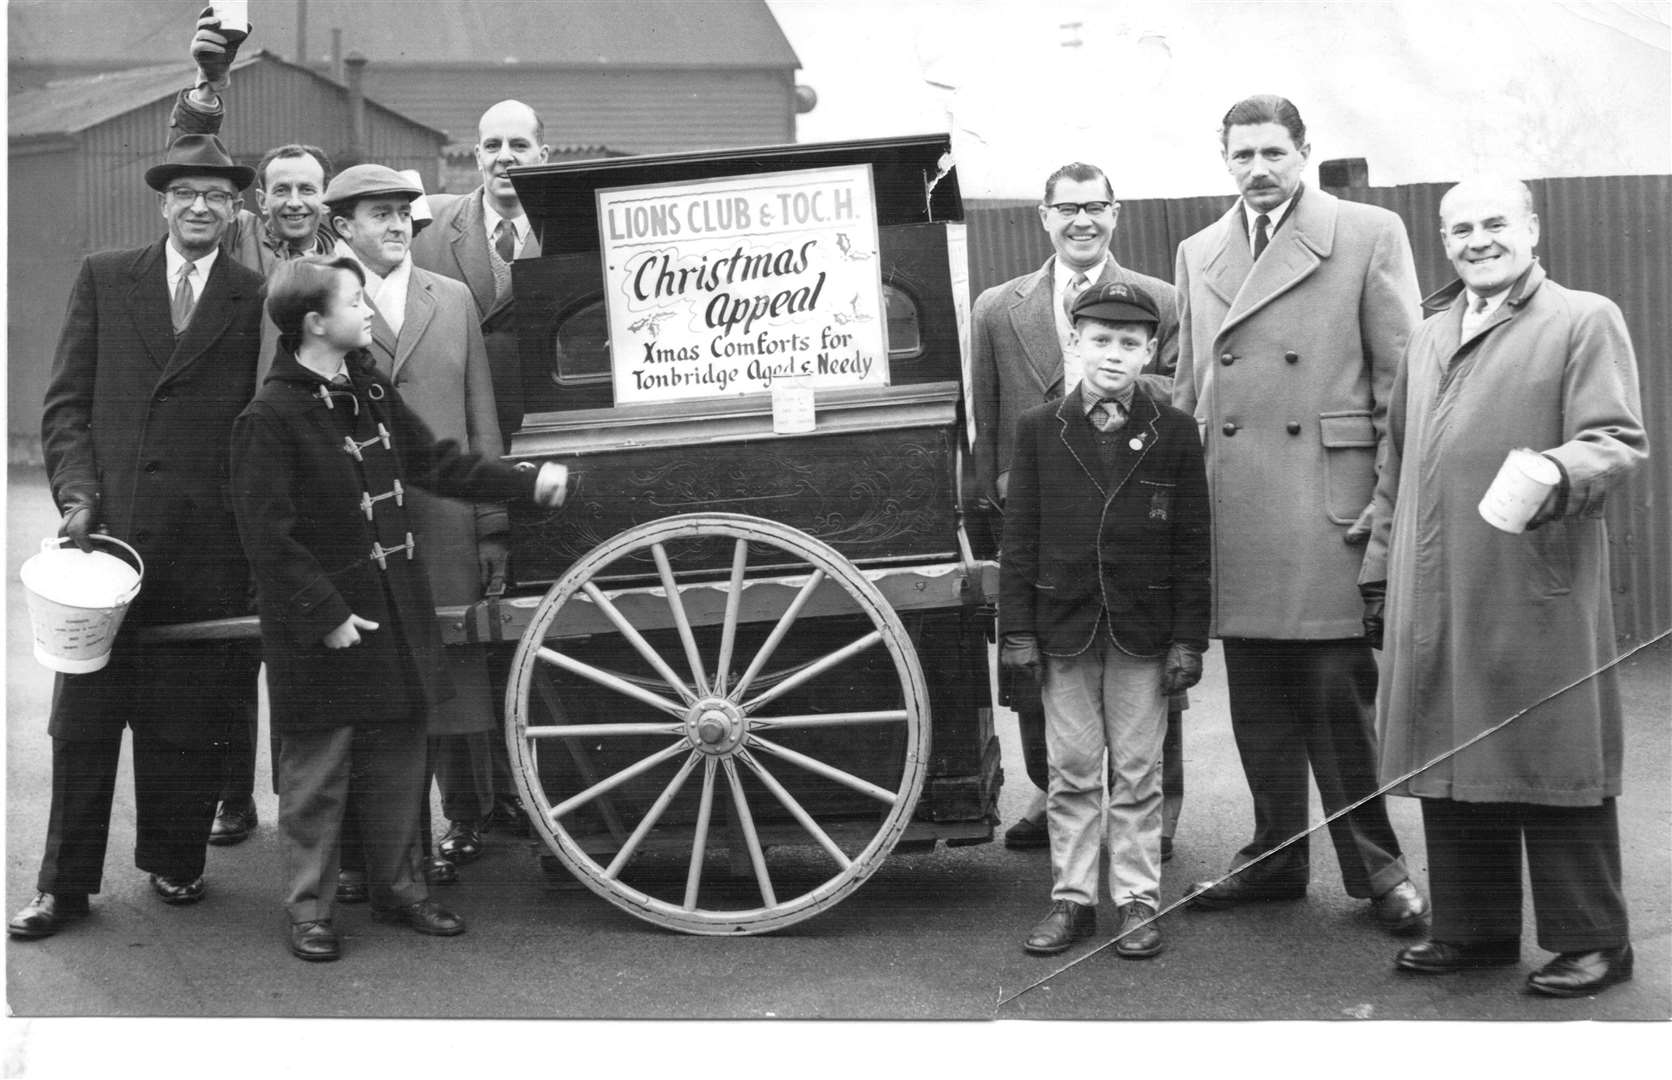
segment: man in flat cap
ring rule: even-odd
[[[99,891],[123,729],[131,726],[137,811],[136,862],[164,903],[185,904],[202,899],[205,851],[221,778],[217,751],[242,689],[255,681],[256,653],[244,642],[164,644],[136,640],[146,627],[244,615],[248,572],[226,497],[231,424],[253,393],[262,311],[262,277],[226,257],[218,246],[253,171],[235,164],[214,135],[180,137],[144,178],[157,195],[168,236],[140,249],[96,253],[83,260],[69,303],[43,408],[43,450],[53,497],[63,516],[60,534],[85,551],[100,532],[132,544],[146,564],[142,589],[126,616],[107,667],[96,673],[57,676],[49,728],[53,741],[53,776],[48,834],[34,899],[8,923],[11,937],[47,937],[89,910],[88,895]]]
[[[421,192],[415,184],[386,166],[365,163],[342,171],[327,188],[326,199],[340,254],[354,258],[366,273],[366,294],[374,311],[371,359],[438,439],[452,439],[472,453],[499,457],[504,449],[495,409],[494,389],[479,317],[468,285],[414,266],[408,250],[412,236],[410,204]],[[471,604],[481,600],[488,582],[505,578],[509,523],[504,504],[463,502],[414,492],[406,496],[415,506],[419,542],[424,548],[437,605]],[[445,661],[457,694],[431,711],[428,724],[432,739],[448,734],[496,728],[497,711],[492,704],[484,647],[457,646],[445,649]]]

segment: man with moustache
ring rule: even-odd
[[[1526,184],[1483,177],[1452,187],[1439,206],[1443,243],[1459,279],[1424,302],[1433,315],[1414,334],[1390,397],[1388,454],[1377,486],[1375,526],[1360,577],[1367,594],[1386,593],[1386,673],[1378,701],[1382,780],[1402,780],[1393,792],[1421,799],[1434,911],[1432,939],[1399,951],[1396,967],[1423,975],[1515,963],[1520,959],[1522,851],[1526,853],[1539,946],[1558,955],[1526,980],[1530,991],[1558,997],[1588,996],[1631,977],[1633,962],[1622,883],[1616,799],[1621,789],[1622,720],[1610,595],[1605,498],[1648,458],[1633,349],[1619,308],[1601,296],[1557,285],[1534,258],[1540,225]],[[1520,447],[1540,451],[1559,478],[1522,533],[1491,527],[1475,509],[1507,455]],[[1510,719],[1514,721],[1453,755],[1446,754]]]
[[[97,253],[84,260],[72,292],[42,413],[43,452],[54,499],[64,517],[59,533],[87,551],[93,533],[109,534],[135,547],[145,564],[145,580],[120,629],[107,667],[95,673],[56,676],[49,729],[53,742],[53,778],[47,841],[33,901],[10,920],[7,932],[20,940],[50,936],[90,910],[88,897],[100,886],[124,727],[132,729],[137,832],[134,860],[165,904],[193,904],[204,896],[205,850],[221,782],[219,741],[256,681],[257,653],[244,642],[161,644],[137,640],[146,627],[238,616],[246,612],[248,573],[227,499],[231,423],[253,392],[262,305],[262,277],[225,256],[220,241],[252,176],[213,136],[183,135],[144,177],[157,193],[168,236],[141,249]]]
[[[1097,167],[1075,161],[1049,175],[1037,214],[1055,252],[1041,268],[985,290],[976,300],[971,320],[972,408],[975,426],[975,465],[982,495],[996,507],[1004,506],[1018,418],[1031,407],[1062,397],[1080,384],[1080,358],[1067,345],[1072,328],[1068,314],[1076,297],[1093,285],[1115,282],[1138,287],[1155,301],[1158,312],[1155,358],[1145,370],[1149,386],[1165,395],[1178,358],[1178,320],[1174,288],[1167,282],[1121,267],[1109,252],[1119,213],[1109,178]],[[1049,845],[1046,823],[1047,773],[1044,714],[1035,694],[1014,695],[1026,771],[1037,790],[1022,818],[1004,834],[1007,848],[1043,848]],[[1180,692],[1169,705],[1163,756],[1163,803],[1162,858],[1171,858],[1173,837],[1183,800],[1182,713],[1188,698]]]
[[[1298,109],[1285,98],[1260,94],[1233,105],[1221,123],[1222,156],[1242,196],[1222,219],[1181,243],[1177,261],[1181,368],[1173,384],[1174,405],[1195,415],[1202,435],[1213,505],[1213,636],[1223,639],[1233,730],[1254,804],[1255,835],[1231,860],[1246,869],[1217,883],[1198,883],[1193,906],[1202,911],[1304,896],[1309,880],[1309,844],[1304,840],[1267,854],[1308,829],[1308,765],[1330,815],[1372,793],[1378,784],[1372,711],[1378,671],[1363,626],[1366,607],[1357,587],[1379,461],[1387,451],[1387,405],[1398,362],[1417,318],[1417,276],[1403,223],[1390,211],[1338,199],[1301,183],[1310,148]],[[1396,934],[1419,930],[1428,905],[1411,882],[1381,797],[1334,821],[1330,829],[1348,895],[1369,900],[1379,923]]]
[[[481,115],[474,153],[482,184],[465,195],[430,195],[433,222],[411,245],[414,265],[464,283],[471,292],[488,356],[499,427],[506,450],[523,417],[523,391],[512,289],[512,264],[515,259],[539,257],[540,245],[507,172],[510,167],[546,162],[549,154],[542,121],[532,108],[519,101],[502,100]],[[436,774],[449,827],[438,848],[444,858],[463,864],[480,856],[483,846],[482,834],[490,823],[522,832],[527,825],[503,742],[496,731],[511,650],[486,650],[494,706],[487,718],[459,716],[436,740]],[[484,591],[503,585],[503,575],[483,578]]]

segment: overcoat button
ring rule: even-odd
[[[1291,364],[1297,363],[1299,359],[1297,352],[1289,351],[1284,354],[1285,361]]]
[[[143,467],[144,471],[149,474],[153,474],[158,471],[159,465],[157,461],[149,461]]]
[[[155,396],[155,401],[159,403],[164,403],[168,401],[170,396],[166,391],[159,391]]]
[[[1228,366],[1232,364],[1235,358],[1234,354],[1227,352],[1221,355],[1220,360],[1223,365]]]
[[[1228,422],[1222,426],[1222,432],[1226,437],[1234,436],[1238,429],[1236,424]]]
[[[1301,432],[1301,427],[1300,423],[1291,420],[1286,426],[1288,433],[1292,435],[1297,435]]]

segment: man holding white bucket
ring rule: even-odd
[[[144,628],[247,614],[248,571],[227,499],[231,423],[253,394],[262,312],[262,277],[220,254],[218,245],[254,170],[235,164],[214,136],[186,135],[145,176],[169,229],[167,237],[140,249],[97,253],[84,260],[73,288],[45,401],[42,445],[53,496],[64,517],[60,533],[85,550],[99,532],[132,544],[145,562],[145,579],[117,637],[110,662],[100,672],[56,677],[49,731],[53,739],[53,779],[48,833],[35,896],[7,925],[13,938],[45,938],[88,909],[88,895],[99,891],[123,730],[132,727],[137,821],[135,861],[165,904],[186,904],[202,899],[205,850],[221,781],[217,741],[224,741],[232,703],[255,676],[257,653],[248,642],[148,643],[137,640]]]

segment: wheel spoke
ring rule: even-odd
[[[909,715],[905,709],[892,710],[763,717],[750,717],[750,727],[753,732],[777,729],[832,727],[906,721]]]
[[[525,728],[525,736],[530,739],[549,738],[572,738],[634,736],[680,735],[684,733],[683,724],[621,722],[617,723],[552,725]]]
[[[692,672],[698,695],[705,696],[710,692],[702,662],[672,569],[663,544],[652,544],[652,554],[665,589],[668,606],[680,636]]]
[[[809,664],[787,677],[742,706],[745,712],[752,712],[783,694],[847,660],[879,642],[882,636],[880,631],[872,631],[851,643]]]
[[[595,798],[622,785],[659,764],[680,754],[689,748],[688,742],[682,739],[659,751],[646,757],[608,778],[587,788],[547,811],[547,818],[554,824],[562,817]]]
[[[673,779],[652,805],[626,842],[617,853],[604,873],[606,879],[614,880],[630,860],[645,836],[649,833],[683,785],[703,755],[693,750]]]
[[[581,587],[585,593],[664,680],[672,688],[689,704],[696,698],[684,680],[680,678],[600,589],[594,583],[588,582]],[[707,691],[699,689],[699,694]]]
[[[584,785],[591,787],[597,783],[597,773],[590,756],[579,739],[562,739],[562,745],[574,763]],[[546,670],[536,667],[531,670],[531,682],[549,714],[562,719],[564,711]],[[611,836],[618,844],[625,841],[627,830],[611,798],[606,796],[598,799],[598,809]],[[528,743],[531,752],[537,749],[537,744]]]
[[[753,867],[761,893],[764,906],[771,907],[776,906],[777,902],[765,862],[765,859],[752,816],[747,806],[744,790],[732,759],[726,758],[723,762],[733,796],[734,811],[737,823],[743,833],[750,861]]]
[[[812,772],[890,805],[894,804],[898,797],[895,793],[845,771],[761,737],[751,732],[749,740],[751,746],[758,747]]]
[[[847,870],[852,861],[817,823],[783,785],[752,755],[745,751],[738,755],[756,774],[762,782],[779,800],[802,826],[838,864],[842,870]]]
[[[716,667],[714,693],[725,696],[737,628],[744,576],[747,564],[747,541],[739,538],[735,544],[723,624],[720,649]]]
[[[717,759],[708,755],[703,763],[705,767],[703,784],[695,826],[693,846],[682,907],[687,910],[694,910],[699,892],[712,813],[714,781],[717,768]]]
[[[734,689],[728,694],[733,701],[739,701],[749,685],[758,674],[794,623],[803,607],[822,582],[825,576],[823,570],[815,569],[801,589],[788,606]]]
[[[588,679],[596,683],[682,719],[686,713],[684,707],[662,696],[636,686],[618,676],[570,657],[547,646],[541,646],[536,653],[542,660]]]

